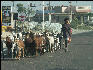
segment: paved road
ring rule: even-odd
[[[36,57],[30,58],[24,58],[23,60],[23,58],[20,60],[2,60],[1,63],[1,70],[93,70],[93,31],[91,32],[85,33],[73,35],[72,38],[72,42],[70,46],[69,47],[70,52],[66,52],[62,49],[55,51],[57,52],[51,53],[45,53],[44,55]]]

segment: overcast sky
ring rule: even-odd
[[[27,9],[28,7],[28,6],[31,2],[34,6],[34,3],[37,7],[33,9],[38,10],[42,10],[42,1],[15,1],[14,3],[16,8],[16,4],[18,3],[22,3]],[[72,3],[72,5],[77,6],[91,6],[92,8],[92,12],[93,10],[93,1],[71,1]],[[59,6],[64,5],[65,6],[69,6],[69,2],[67,1],[50,1],[51,6]],[[10,1],[1,1],[1,6],[8,6],[6,5],[10,6],[13,6],[13,3]],[[46,5],[50,2],[49,1],[45,1],[45,6],[48,6]]]

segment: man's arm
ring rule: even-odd
[[[70,24],[67,28],[68,33],[71,38],[71,29]]]
[[[68,30],[68,33],[71,38],[71,32],[72,31]]]

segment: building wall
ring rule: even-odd
[[[55,10],[55,13],[62,13],[62,7],[60,6],[56,6],[52,9]]]
[[[53,10],[53,6],[52,5],[49,9],[49,5],[48,7],[44,7],[44,10],[50,10],[48,9]]]
[[[68,7],[62,7],[62,12],[65,12],[67,8]]]
[[[41,23],[43,20],[43,14],[36,14],[32,19],[36,22],[37,22]],[[44,21],[49,21],[49,15],[48,14],[44,14]]]

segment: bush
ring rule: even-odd
[[[93,29],[89,26],[78,26],[78,29],[89,30]]]
[[[75,16],[72,21],[71,23],[71,27],[75,29],[77,29],[78,25],[82,24],[80,23],[82,22],[75,17],[77,16]]]

